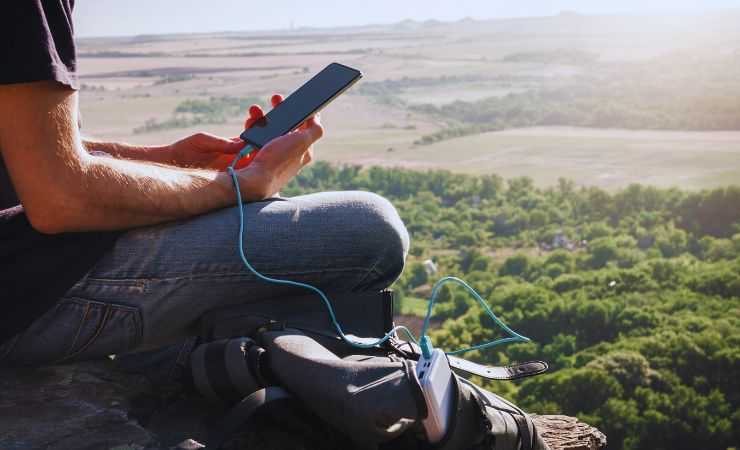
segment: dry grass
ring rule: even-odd
[[[135,135],[132,130],[150,119],[165,120],[178,103],[186,99],[225,95],[237,97],[259,96],[265,99],[273,92],[289,93],[326,64],[337,60],[363,69],[366,81],[375,81],[452,76],[473,77],[478,81],[442,83],[432,86],[410,88],[396,95],[405,102],[444,104],[458,99],[470,101],[531,88],[533,80],[568,78],[590,69],[586,66],[546,65],[531,62],[511,63],[503,60],[507,55],[524,52],[545,52],[571,48],[594,53],[604,62],[642,60],[677,51],[693,38],[698,54],[708,53],[718,41],[740,43],[740,32],[730,27],[714,34],[694,32],[687,37],[680,24],[650,40],[637,42],[639,20],[595,18],[580,34],[569,29],[568,19],[558,18],[423,26],[418,24],[311,32],[185,35],[149,38],[84,39],[80,46],[81,55],[120,51],[129,57],[82,57],[79,62],[83,83],[106,89],[84,92],[81,99],[86,131],[105,139],[157,144],[174,140],[186,134],[203,130],[228,136],[239,135],[242,119],[236,116],[224,124]],[[703,133],[541,128],[504,131],[460,138],[424,147],[414,146],[413,141],[446,125],[437,120],[408,110],[402,103],[383,103],[381,98],[345,94],[322,114],[328,133],[317,149],[318,158],[340,163],[446,169],[474,173],[497,173],[506,177],[528,175],[541,185],[553,184],[560,177],[568,177],[580,184],[616,188],[633,182],[697,188],[740,182],[740,132]],[[190,74],[193,79],[165,84],[158,83],[163,77]],[[501,82],[500,76],[510,76],[515,81]]]

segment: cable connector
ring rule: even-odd
[[[253,145],[249,144],[247,144],[238,154],[237,159],[241,159],[251,153],[256,149]]]
[[[244,148],[238,152],[234,158],[231,163],[226,169],[231,173],[233,172],[236,165],[240,160],[256,150],[256,147],[250,144],[246,144]]]
[[[434,348],[429,337],[425,335],[423,335],[421,341],[420,340],[420,345],[423,357],[426,359],[431,359]]]

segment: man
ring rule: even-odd
[[[139,147],[116,143],[86,142],[78,129],[78,99],[72,19],[73,0],[26,0],[3,5],[0,21],[0,234],[0,365],[38,365],[79,360],[135,350],[156,349],[186,339],[198,318],[209,309],[295,293],[294,289],[264,284],[245,270],[236,251],[238,222],[235,191],[224,169],[226,162],[244,143],[200,133],[167,146]],[[311,146],[325,133],[317,117],[311,119],[301,129],[268,143],[238,174],[245,205],[247,253],[254,266],[265,274],[344,291],[380,290],[393,282],[401,272],[408,247],[408,234],[392,205],[374,194],[357,192],[323,193],[287,199],[271,199],[311,158]],[[252,106],[247,126],[262,116],[262,110]],[[282,100],[276,95],[273,106]]]

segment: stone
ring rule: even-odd
[[[545,442],[550,446],[551,450],[598,450],[606,447],[606,436],[597,429],[584,423],[573,417],[558,415],[548,415],[542,416],[534,415],[533,420],[541,434]]]
[[[205,447],[204,445],[194,440],[190,439],[186,439],[186,440],[180,443],[176,448],[178,450],[197,450]]]
[[[129,399],[151,388],[145,380],[119,373],[113,369],[109,363],[94,362],[74,365],[48,367],[39,369],[4,369],[0,371],[0,446],[3,450],[56,448],[84,450],[89,449],[138,448],[142,449],[156,441],[156,437],[129,416],[131,403]]]
[[[158,394],[146,379],[117,371],[112,361],[97,361],[35,369],[0,369],[0,450],[48,449],[61,450],[192,450],[204,448],[207,423],[224,412],[214,409],[197,396],[170,398]],[[572,417],[564,416],[535,416],[534,421],[552,450],[596,450],[606,447],[606,438],[602,433]],[[229,450],[261,449],[304,450],[327,447],[321,443],[300,442],[278,424],[265,423],[230,445]]]

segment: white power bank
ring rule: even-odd
[[[452,379],[452,374],[447,357],[441,349],[433,349],[430,359],[425,359],[422,355],[417,364],[416,369],[428,410],[428,417],[422,421],[429,443],[437,443],[444,437],[447,431],[450,417],[450,409],[452,405],[453,386]]]

